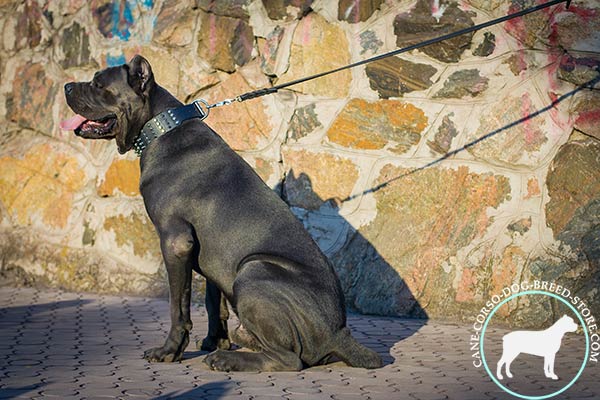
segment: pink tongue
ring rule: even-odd
[[[60,126],[61,130],[74,130],[78,128],[83,123],[88,120],[86,118],[80,115],[75,115],[75,116],[69,119],[61,121]]]

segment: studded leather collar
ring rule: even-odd
[[[171,131],[181,125],[184,121],[195,118],[205,119],[208,113],[198,102],[194,103],[162,112],[154,117],[145,124],[134,142],[134,150],[139,158],[152,141],[161,136]]]

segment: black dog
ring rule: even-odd
[[[215,370],[266,371],[295,370],[328,362],[333,355],[355,367],[376,368],[382,365],[381,356],[356,342],[347,328],[343,294],[335,271],[299,221],[286,205],[218,135],[198,119],[194,105],[185,106],[155,82],[149,63],[139,55],[127,64],[98,71],[91,82],[68,83],[65,87],[67,103],[78,115],[62,124],[63,129],[74,129],[78,136],[91,139],[115,139],[121,154],[135,148],[141,156],[141,176],[140,189],[147,211],[159,234],[170,287],[171,329],[164,345],[145,352],[144,357],[151,361],[169,361],[180,360],[187,345],[192,324],[190,318],[190,298],[192,270],[198,271],[208,280],[211,301],[207,308],[210,316],[208,346],[220,340],[221,347],[228,347],[226,331],[220,322],[220,292],[229,301],[242,324],[231,340],[255,351],[251,352],[218,349],[206,357],[205,362]]]

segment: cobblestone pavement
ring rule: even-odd
[[[224,373],[211,371],[201,362],[205,354],[194,350],[191,344],[182,363],[150,364],[141,358],[142,350],[161,344],[169,328],[168,303],[159,299],[108,296],[19,288],[0,288],[0,398],[119,399],[327,399],[413,399],[422,400],[445,399],[475,400],[515,398],[503,391],[490,379],[484,368],[474,368],[469,327],[416,320],[354,315],[349,315],[349,324],[357,340],[383,355],[386,365],[381,370],[367,370],[347,367],[341,362],[291,373]],[[550,384],[543,374],[541,358],[522,355],[513,364],[514,380],[507,384],[515,392],[538,397],[558,390],[572,380],[582,364],[581,335],[569,334],[557,356],[556,372],[562,379]],[[590,362],[579,378],[571,387],[555,398],[568,399],[595,399],[600,398],[599,367]],[[206,315],[204,310],[194,309],[194,339],[201,339],[206,332]],[[499,350],[490,346],[489,363],[495,366]],[[486,337],[499,340],[504,332],[490,330]]]

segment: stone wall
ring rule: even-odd
[[[561,284],[600,309],[600,91],[577,88],[598,76],[600,61],[600,7],[595,1],[574,1],[568,11],[561,5],[468,35],[306,83],[277,94],[213,110],[207,122],[279,192],[335,265],[351,308],[366,313],[469,319],[490,297],[512,283],[541,278]],[[159,246],[138,191],[139,167],[135,154],[119,156],[113,142],[84,141],[58,129],[58,122],[71,114],[64,101],[62,85],[70,80],[89,80],[97,69],[123,63],[139,52],[151,61],[158,82],[187,102],[200,96],[212,102],[336,67],[472,25],[533,5],[533,0],[459,1],[327,0],[92,0],[0,0],[0,248],[2,279],[17,283],[43,283],[76,290],[160,294],[165,291]],[[513,304],[511,311],[516,318],[543,318],[551,304]]]

